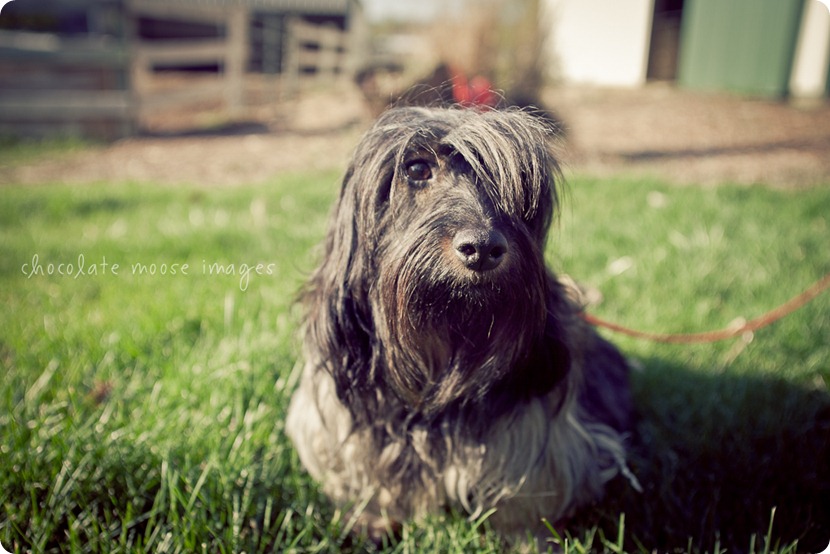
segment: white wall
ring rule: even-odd
[[[824,96],[827,79],[828,65],[830,65],[830,13],[827,6],[817,0],[809,0],[805,3],[790,82],[790,91],[793,96],[805,98],[818,98]]]
[[[551,27],[550,44],[554,76],[567,82],[611,86],[638,86],[645,83],[646,77],[654,0],[546,0],[545,22]]]

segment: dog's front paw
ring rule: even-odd
[[[347,521],[355,521],[353,529],[356,534],[367,538],[380,547],[391,542],[396,542],[401,539],[403,526],[401,522],[383,515],[380,515],[364,511],[359,514],[351,514]]]

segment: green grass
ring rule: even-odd
[[[180,552],[361,551],[370,547],[349,535],[350,521],[326,501],[303,471],[282,429],[297,354],[295,292],[311,268],[337,186],[335,173],[285,175],[264,186],[227,189],[172,188],[138,183],[0,188],[0,438],[0,544],[15,552]],[[617,482],[605,499],[567,529],[550,532],[566,551],[819,552],[830,538],[830,295],[825,294],[801,311],[760,332],[741,351],[734,341],[716,345],[666,346],[612,336],[637,366],[633,376],[639,421],[631,465],[645,489],[641,495]],[[758,187],[674,188],[655,181],[572,179],[561,219],[548,244],[551,264],[604,293],[597,314],[634,327],[661,332],[701,330],[724,326],[737,316],[752,318],[793,296],[830,269],[830,187],[788,193]],[[422,524],[408,524],[388,552],[498,552],[502,545],[486,523],[445,514]],[[132,264],[155,265],[156,274],[133,275]],[[74,263],[75,275],[54,275],[59,263]],[[263,266],[263,275],[240,276],[241,267]],[[179,264],[177,275],[158,275],[162,264]],[[232,274],[209,274],[210,264],[220,264]],[[44,274],[29,275],[35,254]],[[85,274],[76,274],[82,254]]]
[[[22,139],[5,135],[0,135],[0,170],[6,167],[18,166],[34,160],[41,159],[47,156],[53,159],[64,157],[89,148],[95,146],[96,142],[78,137],[68,136],[59,136],[43,139]]]

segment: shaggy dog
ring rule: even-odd
[[[306,468],[336,504],[355,511],[362,528],[376,537],[407,519],[446,509],[462,511],[474,518],[495,507],[489,520],[495,529],[508,533],[539,532],[542,518],[561,523],[579,507],[601,496],[606,483],[621,471],[636,483],[626,468],[624,440],[630,425],[631,404],[626,364],[620,353],[580,318],[580,305],[544,264],[546,236],[557,207],[557,164],[548,147],[549,129],[537,119],[521,111],[479,111],[467,109],[398,108],[386,112],[362,139],[348,168],[325,242],[323,259],[304,290],[304,369],[288,412],[287,429]]]

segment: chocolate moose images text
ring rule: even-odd
[[[70,260],[43,260],[39,254],[33,254],[30,260],[21,265],[21,272],[28,279],[40,277],[55,277],[77,279],[84,277],[92,277],[119,276],[124,274],[153,277],[176,277],[196,275],[213,276],[239,276],[239,286],[242,291],[247,291],[252,276],[272,276],[276,274],[277,264],[273,262],[241,263],[231,263],[213,262],[203,259],[199,265],[186,262],[156,262],[134,261],[125,264],[113,262],[104,255],[94,258],[81,254]]]

